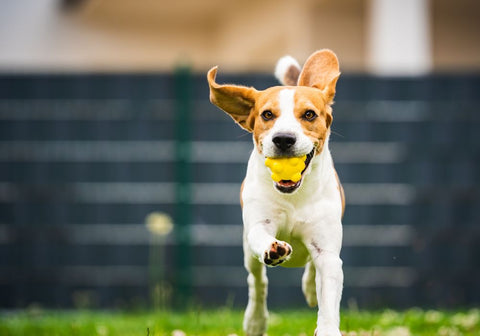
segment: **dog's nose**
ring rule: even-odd
[[[291,147],[296,143],[296,138],[293,134],[287,133],[279,133],[274,136],[272,140],[276,147],[280,149],[281,151],[285,151]]]

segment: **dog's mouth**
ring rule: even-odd
[[[303,176],[305,172],[308,168],[311,161],[314,156],[315,152],[315,147],[311,152],[306,155],[305,164],[305,168],[302,170],[301,175],[302,175],[301,179],[296,182],[295,182],[291,180],[281,180],[277,182],[274,182],[277,190],[283,193],[292,193],[299,188],[303,180]]]

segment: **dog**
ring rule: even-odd
[[[268,314],[266,302],[268,281],[265,266],[306,267],[302,279],[302,290],[309,306],[319,306],[315,336],[341,336],[339,328],[340,317],[339,313],[343,284],[342,261],[339,256],[342,242],[342,220],[345,204],[344,192],[336,173],[328,146],[332,116],[332,106],[340,71],[337,57],[331,50],[323,49],[312,54],[301,69],[295,59],[289,56],[282,57],[276,65],[275,75],[284,86],[276,86],[260,91],[252,87],[216,84],[217,66],[210,69],[207,76],[210,90],[210,101],[229,115],[239,126],[253,135],[254,148],[249,158],[246,175],[241,187],[241,202],[244,226],[243,243],[245,268],[248,272],[248,303],[245,311],[243,327],[247,336],[263,335],[266,331]],[[285,180],[274,181],[271,177],[271,172],[265,164],[266,158],[304,157],[305,165],[299,181]]]

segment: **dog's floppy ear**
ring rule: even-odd
[[[299,77],[298,84],[300,86],[308,86],[317,88],[321,90],[326,98],[328,104],[331,104],[335,95],[335,89],[337,81],[340,75],[338,59],[332,51],[327,49],[323,49],[312,54],[305,63]]]
[[[252,88],[234,85],[218,85],[215,81],[217,70],[216,66],[209,70],[207,77],[210,89],[210,101],[228,114],[244,129],[250,132],[253,132],[254,120],[250,113],[254,106],[258,91]]]
[[[277,62],[274,74],[281,84],[289,86],[296,86],[297,84],[301,69],[297,61],[292,57],[287,55],[279,59],[279,61]]]

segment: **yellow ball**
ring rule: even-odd
[[[272,171],[271,178],[276,182],[283,180],[290,180],[294,182],[298,182],[301,178],[301,172],[305,169],[305,165],[306,155],[301,157],[283,158],[266,158],[265,165]]]

